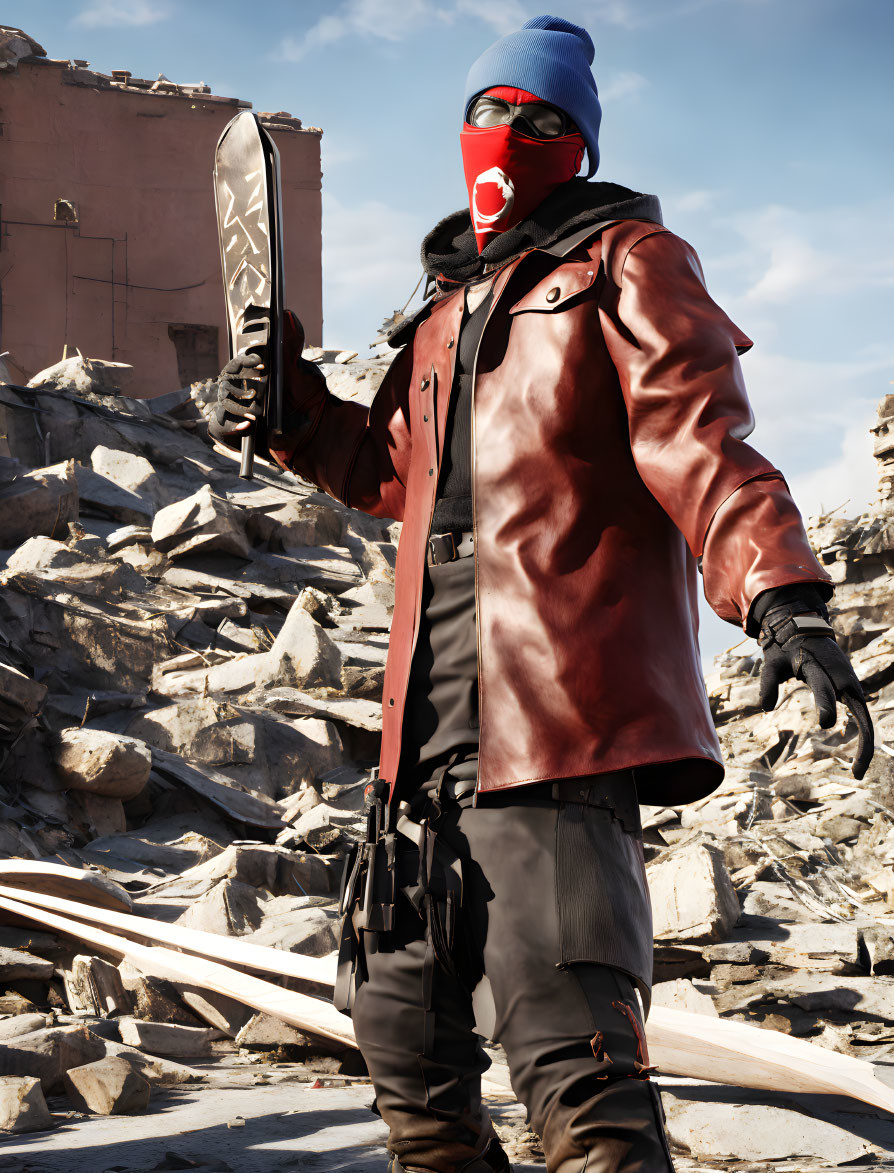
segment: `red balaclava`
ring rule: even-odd
[[[460,138],[473,227],[479,252],[497,235],[521,222],[555,189],[575,176],[580,169],[586,142],[578,131],[555,138],[533,138],[516,131],[510,124],[480,129],[464,123]],[[512,104],[538,103],[543,100],[531,93],[511,87],[499,86],[484,91],[487,95],[501,98]]]

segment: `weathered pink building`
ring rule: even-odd
[[[132,364],[136,371],[127,393],[149,397],[216,374],[226,359],[227,340],[212,182],[214,146],[224,126],[247,102],[210,94],[205,87],[139,80],[120,70],[107,77],[89,69],[86,62],[52,60],[29,38],[0,29],[0,347],[13,378],[23,380],[77,348],[85,355]],[[282,160],[286,299],[304,321],[309,346],[322,342],[321,132],[283,113],[260,116],[277,143]]]

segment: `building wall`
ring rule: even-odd
[[[212,180],[214,146],[225,124],[247,103],[203,93],[150,92],[62,62],[34,57],[19,61],[15,71],[0,72],[0,348],[13,377],[22,380],[62,358],[65,345],[89,356],[132,364],[136,371],[127,393],[141,397],[165,393],[194,378],[214,375],[227,358],[227,340]],[[282,157],[286,302],[304,321],[309,346],[321,344],[322,318],[320,133],[274,117],[267,123]],[[72,214],[56,201],[69,201],[77,211],[77,223],[53,218]]]

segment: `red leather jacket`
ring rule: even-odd
[[[513,259],[499,272],[477,359],[473,414],[473,484],[480,693],[479,792],[634,767],[641,802],[687,802],[712,790],[724,773],[706,696],[697,641],[698,558],[707,599],[719,616],[745,626],[753,598],[764,589],[801,581],[829,581],[810,549],[798,511],[779,472],[744,441],[754,426],[737,355],[752,344],[708,296],[697,256],[688,244],[655,223],[628,220]],[[302,376],[289,353],[290,398],[311,420],[277,444],[273,457],[351,507],[404,522],[397,557],[395,610],[385,682],[381,776],[395,783],[408,676],[417,634],[426,544],[435,500],[463,301],[461,290],[440,297],[394,361],[370,409],[332,396]]]

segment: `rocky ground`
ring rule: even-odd
[[[126,368],[74,358],[40,375],[26,388],[0,384],[0,858],[57,862],[102,874],[124,891],[135,913],[318,957],[333,952],[340,854],[360,825],[361,779],[377,753],[397,528],[345,509],[298,479],[262,463],[253,482],[240,481],[233,457],[210,447],[199,407],[211,390],[205,385],[147,402],[125,398]],[[894,569],[893,396],[881,405],[877,452],[881,466],[880,502],[858,521],[830,515],[812,525],[813,542],[836,582],[835,622],[871,699],[880,747],[867,779],[857,785],[848,771],[856,740],[852,722],[819,732],[807,690],[790,683],[772,716],[757,709],[757,657],[744,645],[724,656],[707,685],[729,767],[722,789],[686,808],[643,808],[656,929],[656,1002],[759,1024],[873,1061],[894,1086],[894,601],[888,567]],[[383,1126],[367,1111],[372,1094],[357,1053],[95,952],[83,942],[22,922],[0,924],[0,1125],[11,1131],[0,1147],[0,1170],[351,1169],[383,1168]],[[662,1094],[680,1172],[894,1167],[894,1120],[852,1100],[753,1092],[662,1076]],[[315,352],[336,393],[369,399],[386,364]],[[495,1092],[490,1101],[519,1169],[542,1159],[517,1104]]]

